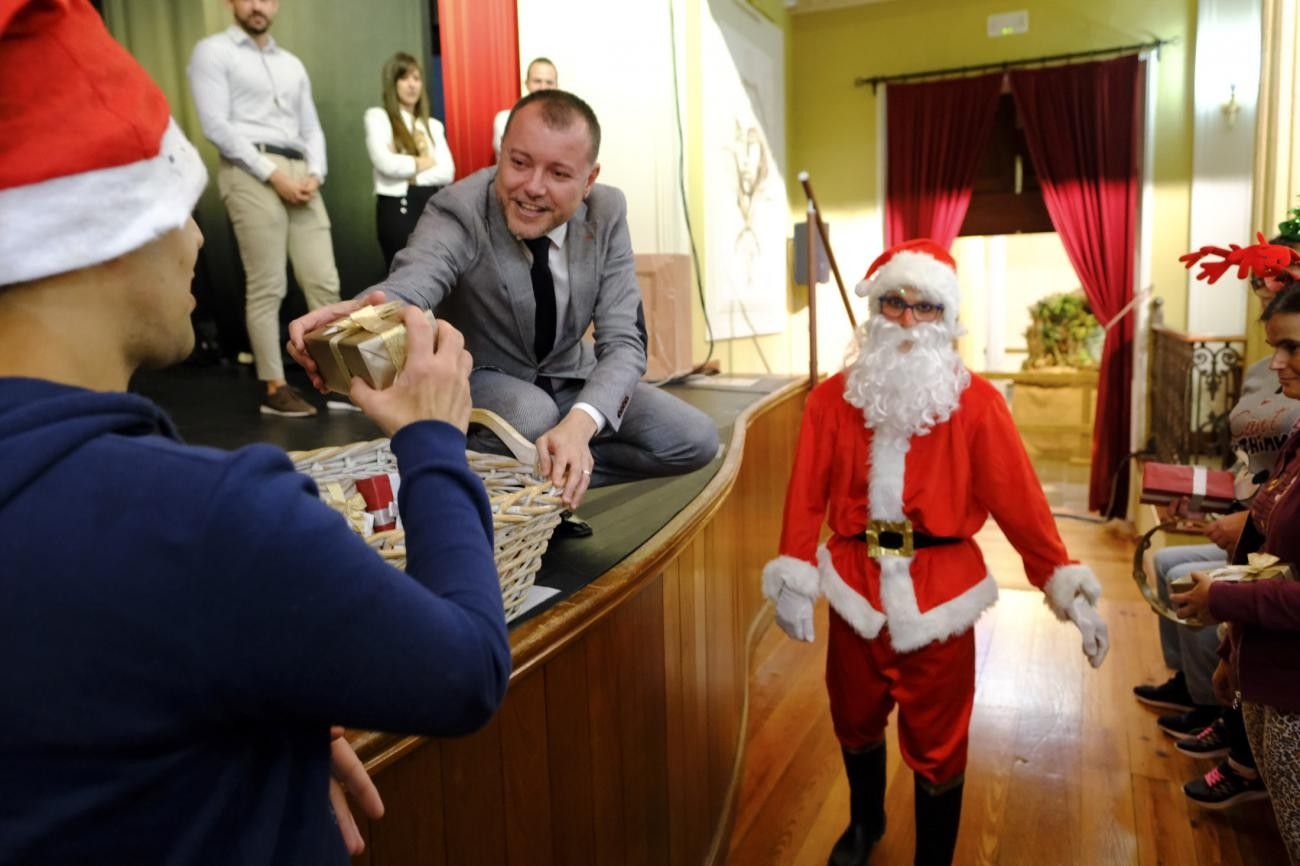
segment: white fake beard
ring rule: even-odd
[[[908,438],[928,433],[934,425],[946,421],[958,407],[961,395],[970,382],[970,375],[952,346],[952,334],[942,322],[919,324],[905,328],[880,316],[871,316],[856,332],[856,358],[849,357],[845,393],[845,401],[863,410],[867,428]],[[911,342],[911,348],[904,350],[904,344]]]

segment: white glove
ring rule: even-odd
[[[1108,628],[1096,609],[1083,595],[1076,595],[1067,610],[1067,615],[1080,631],[1082,638],[1082,649],[1093,668],[1099,668],[1109,649]]]
[[[787,585],[781,587],[776,600],[776,621],[780,628],[792,639],[810,642],[814,641],[813,610],[813,600]]]

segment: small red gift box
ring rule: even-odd
[[[1231,508],[1235,499],[1233,474],[1227,471],[1210,469],[1200,466],[1146,463],[1143,470],[1141,502],[1155,504],[1168,504],[1181,498],[1188,498],[1190,510],[1194,512],[1222,512]]]
[[[400,479],[397,473],[389,473],[356,480],[355,485],[357,490],[365,500],[367,512],[374,517],[374,532],[381,532],[398,528],[398,518],[397,495],[400,485]]]

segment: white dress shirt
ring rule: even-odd
[[[427,128],[422,121],[418,122],[410,112],[401,109],[402,120],[414,137],[421,132],[430,143],[434,165],[415,176],[416,156],[395,152],[392,126],[386,110],[381,107],[371,107],[364,113],[364,120],[367,150],[372,162],[375,194],[398,197],[405,195],[410,183],[420,186],[443,186],[453,182],[455,169],[452,155],[446,140],[443,124],[434,118],[429,118]]]
[[[547,236],[551,241],[548,258],[555,293],[557,332],[559,323],[565,319],[570,302],[570,286],[567,256],[563,250],[567,236],[567,222],[550,231]],[[582,410],[595,421],[597,434],[605,427],[606,420],[602,413],[589,403],[578,401],[571,408]],[[534,259],[528,247],[520,240],[520,246],[531,268]]]
[[[265,182],[277,166],[253,146],[259,142],[303,151],[309,171],[323,182],[326,174],[325,139],[314,104],[307,72],[299,59],[269,39],[264,49],[239,27],[233,24],[224,31],[201,39],[193,51],[187,72],[202,130],[224,158]]]
[[[499,156],[500,154],[502,141],[510,113],[511,109],[506,109],[499,112],[494,118],[493,131],[493,143],[494,153]]]

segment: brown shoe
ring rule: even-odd
[[[282,385],[273,393],[263,395],[260,407],[261,414],[297,418],[314,416],[317,412],[316,408],[306,401],[292,386]]]

